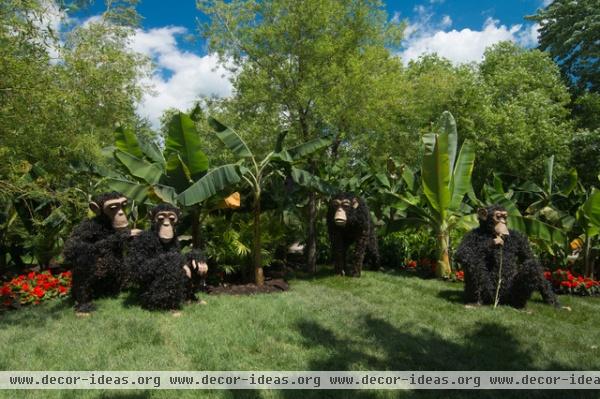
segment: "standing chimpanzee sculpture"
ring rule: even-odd
[[[518,308],[523,308],[535,290],[539,290],[545,302],[559,307],[558,301],[548,281],[544,278],[541,266],[534,257],[529,245],[527,237],[516,231],[507,229],[507,211],[499,205],[478,209],[479,227],[467,233],[463,239],[455,254],[455,259],[463,266],[465,283],[464,292],[466,303],[485,304],[495,304],[497,298],[499,304],[505,304]]]
[[[95,213],[96,217],[81,222],[74,230],[65,244],[64,252],[65,264],[72,268],[72,295],[75,301],[75,308],[79,315],[86,315],[94,309],[92,298],[103,295],[115,295],[126,283],[126,278],[128,274],[124,269],[123,252],[125,244],[130,236],[138,234],[139,230],[129,230],[127,217],[124,211],[128,199],[118,192],[110,192],[95,196],[89,204],[90,209]]]
[[[168,204],[161,204],[156,206],[150,211],[151,229],[142,233],[134,239],[129,248],[126,259],[127,265],[133,272],[134,278],[140,289],[140,299],[143,308],[154,310],[179,310],[186,299],[195,299],[192,282],[193,275],[205,275],[208,269],[205,258],[200,250],[194,250],[186,256],[181,254],[175,228],[180,218],[180,210],[172,205]]]
[[[332,255],[334,260],[335,272],[340,275],[349,274],[356,277],[360,277],[364,258],[367,249],[373,258],[375,265],[379,266],[379,253],[374,225],[371,218],[369,209],[364,200],[354,195],[345,193],[335,196],[330,202],[327,215],[327,221],[332,250]],[[347,270],[346,253],[352,243],[355,243],[355,247],[352,272]]]

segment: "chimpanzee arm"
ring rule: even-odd
[[[481,234],[478,230],[474,230],[465,235],[459,247],[455,253],[454,258],[463,267],[465,274],[465,302],[470,303],[480,303],[489,302],[493,295],[494,285],[490,278],[490,273],[486,264],[486,257],[489,251],[493,250],[493,240],[488,234]]]

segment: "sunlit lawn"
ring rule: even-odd
[[[168,313],[154,313],[141,310],[126,293],[118,298],[97,301],[98,311],[90,318],[77,318],[67,300],[0,314],[0,369],[5,370],[600,370],[600,299],[561,297],[563,304],[572,307],[572,313],[544,305],[536,295],[525,312],[504,307],[494,310],[490,308],[466,309],[461,303],[462,284],[420,279],[407,274],[367,272],[359,279],[336,277],[326,270],[314,279],[291,279],[291,290],[285,293],[253,296],[204,296],[209,305],[187,305],[179,319]],[[299,397],[306,398],[337,397],[517,397],[598,397],[600,392],[454,391],[450,392],[430,391],[397,392],[386,391],[156,391],[0,391],[1,397],[118,397],[122,398],[215,397]]]

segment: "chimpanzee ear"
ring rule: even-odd
[[[96,202],[92,201],[89,203],[89,207],[97,216],[101,214],[102,213],[102,209],[100,207]]]
[[[488,216],[488,213],[486,208],[479,208],[477,211],[478,218],[482,221],[486,221]]]
[[[355,198],[353,198],[352,202],[352,206],[354,209],[358,208],[359,204],[358,200]]]

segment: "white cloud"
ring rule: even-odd
[[[218,65],[218,56],[210,54],[202,56],[180,49],[177,42],[177,36],[188,32],[184,27],[171,26],[147,30],[137,30],[131,44],[132,49],[152,58],[158,69],[147,82],[153,87],[153,93],[145,94],[138,108],[138,114],[149,119],[153,127],[157,128],[163,111],[169,108],[175,108],[184,110],[192,106],[194,102],[203,97],[211,96],[224,97],[231,95],[232,89],[228,71]]]
[[[453,21],[449,15],[444,15],[442,19],[441,24],[444,28],[450,27],[451,26]]]
[[[399,54],[405,62],[416,59],[423,54],[435,53],[450,60],[456,64],[482,61],[485,49],[489,46],[501,41],[513,41],[527,47],[537,45],[537,25],[525,26],[519,24],[510,26],[500,25],[498,20],[487,18],[481,31],[468,29],[443,31],[445,18],[435,26],[430,23],[431,15],[424,12],[419,14],[419,17],[415,23],[410,25],[406,32],[405,49]],[[451,23],[449,16],[447,21]]]

